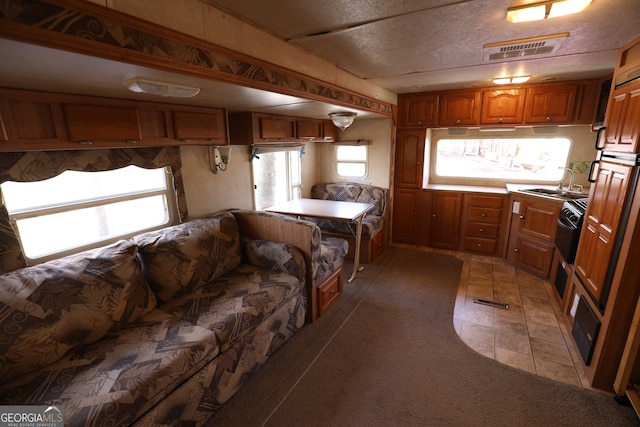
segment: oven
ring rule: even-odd
[[[573,264],[576,254],[585,211],[588,199],[580,199],[568,200],[563,205],[558,220],[555,244],[558,250],[564,259],[569,264]]]
[[[557,227],[555,244],[563,259],[557,266],[557,268],[554,285],[558,293],[562,298],[564,294],[568,278],[565,268],[565,264],[573,264],[576,254],[584,216],[586,209],[588,198],[565,201],[563,205],[557,223]]]

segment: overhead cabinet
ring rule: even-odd
[[[593,124],[602,81],[599,80],[584,80],[584,81],[496,87],[423,93],[401,94],[398,99],[399,111],[399,128],[423,127],[461,127],[515,125],[531,125],[535,126],[552,125]]]
[[[437,125],[438,101],[438,94],[423,94],[411,95],[406,95],[399,99],[400,107],[399,127],[428,127]]]
[[[525,94],[527,90],[520,88],[513,89],[491,90],[486,90],[482,92],[481,116],[480,120],[481,124],[489,125],[512,124],[519,124],[523,122]]]
[[[525,110],[525,122],[531,124],[558,124],[567,123],[572,122],[576,95],[578,88],[577,84],[550,84],[531,87],[527,89],[526,105]]]
[[[605,143],[603,149],[608,150],[630,152],[635,153],[639,151],[638,141],[640,137],[640,101],[640,79],[636,82],[615,90],[610,100],[606,125],[605,126]]]
[[[257,143],[323,141],[333,141],[337,139],[337,132],[329,126],[336,127],[329,121],[315,120],[286,116],[249,112],[244,113],[234,113],[229,115],[229,124],[231,143],[235,145],[248,145]]]
[[[200,141],[212,142],[220,145],[224,145],[228,144],[227,137],[227,125],[226,116],[222,110],[215,110],[206,112],[192,111],[173,111],[173,122],[175,135],[175,139],[185,142]]]
[[[120,141],[133,144],[141,140],[141,135],[136,108],[130,107],[68,103],[63,103],[62,105],[66,127],[68,132],[69,140],[83,144],[90,144],[95,141]]]
[[[136,146],[158,146],[192,144],[208,145],[214,143],[221,145],[228,145],[226,112],[222,109],[178,105],[63,94],[5,89],[0,88],[0,122],[2,126],[0,151],[17,151],[92,148],[118,148]]]
[[[439,126],[473,126],[479,124],[481,93],[476,91],[456,91],[447,93],[440,94],[440,105]]]

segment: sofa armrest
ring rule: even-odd
[[[241,241],[243,251],[246,258],[249,263],[255,266],[275,271],[289,274],[298,278],[301,284],[303,295],[307,294],[305,286],[306,278],[306,266],[302,252],[298,249],[288,243],[276,242],[244,236]]]
[[[294,217],[268,212],[249,210],[232,210],[231,213],[235,216],[241,236],[286,243],[296,247],[303,255],[306,266],[306,277],[305,281],[308,299],[312,302],[308,306],[308,320],[313,321],[317,316],[317,308],[315,304],[314,272],[321,263],[321,232],[317,225],[311,222],[298,219]]]

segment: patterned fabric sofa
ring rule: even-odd
[[[307,265],[307,293],[309,302],[307,308],[307,321],[312,322],[332,305],[343,292],[343,263],[349,247],[348,241],[338,237],[325,236],[317,225],[313,222],[273,213],[259,211],[235,210],[234,214],[238,222],[241,234],[255,238],[289,242],[302,251]],[[293,224],[308,228],[308,232],[291,234],[291,227],[284,224]]]
[[[212,216],[140,235],[111,245],[0,275],[0,404],[23,405],[63,405],[66,425],[136,425],[147,426],[178,425],[202,425],[213,412],[228,400],[265,361],[304,324],[307,304],[307,258],[322,259],[317,247],[296,248],[297,242],[315,242],[317,227],[304,221],[276,218],[269,219],[279,226],[283,236],[296,236],[296,240],[271,241],[241,233],[235,215],[230,212],[221,212]]]
[[[363,223],[360,256],[362,262],[369,263],[373,261],[385,247],[385,236],[384,229],[387,200],[387,190],[383,188],[359,183],[323,183],[313,185],[311,189],[311,197],[317,199],[370,203],[374,204],[374,208],[366,214]],[[327,220],[314,218],[304,218],[315,222],[320,227],[324,236],[331,236],[340,237],[349,241],[349,249],[346,259],[353,259],[355,251],[355,224],[342,221]]]

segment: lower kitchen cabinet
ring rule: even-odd
[[[544,278],[549,278],[555,250],[555,238],[558,219],[563,202],[562,200],[549,200],[539,197],[516,194],[511,196],[511,224],[509,230],[509,241],[505,258],[513,264]]]
[[[417,244],[418,217],[418,212],[420,203],[420,199],[422,195],[422,190],[418,189],[413,189],[395,188],[392,224],[392,240],[395,242],[409,244]]]
[[[474,252],[487,255],[500,255],[503,246],[505,225],[507,217],[506,212],[506,208],[508,201],[508,197],[499,195],[488,195],[472,193],[465,193],[463,199],[463,220],[462,249],[466,252]]]
[[[447,191],[436,191],[431,193],[430,229],[429,234],[429,245],[434,248],[449,249],[454,250],[458,249],[462,209],[462,200],[463,194],[459,192]]]

